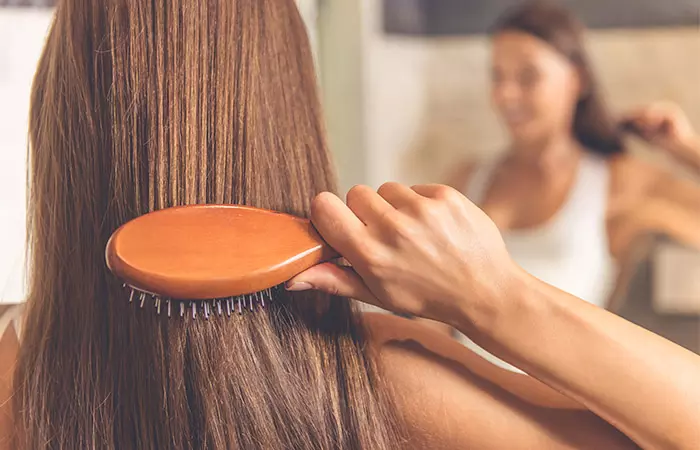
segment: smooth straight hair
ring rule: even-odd
[[[103,250],[112,231],[131,219],[154,210],[178,205],[212,203],[246,204],[307,217],[314,195],[336,187],[324,136],[312,58],[304,26],[293,0],[61,0],[32,87],[30,126],[29,221],[30,266],[28,308],[15,381],[16,449],[399,449],[402,433],[368,345],[364,327],[348,301],[319,294],[278,292],[270,308],[230,318],[216,316],[208,321],[157,316],[152,307],[141,310],[128,302],[128,294],[106,268]]]

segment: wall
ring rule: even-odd
[[[367,158],[365,142],[365,131],[364,114],[366,110],[363,81],[363,72],[365,64],[362,34],[362,23],[361,4],[357,1],[324,0],[318,4],[318,59],[323,103],[330,147],[334,155],[336,164],[339,169],[340,192],[344,193],[355,184],[365,183],[367,176]]]
[[[406,150],[414,147],[424,120],[425,109],[430,93],[426,86],[426,70],[428,66],[429,48],[426,41],[404,37],[390,36],[382,34],[381,9],[381,2],[373,0],[362,0],[363,14],[362,32],[365,66],[363,71],[365,143],[368,155],[366,184],[376,187],[389,180],[405,180],[406,174],[400,164]]]
[[[22,301],[24,296],[25,202],[27,140],[27,130],[30,88],[36,66],[50,21],[51,14],[49,10],[11,9],[0,8],[0,303]]]

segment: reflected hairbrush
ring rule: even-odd
[[[108,268],[131,289],[130,302],[137,301],[142,309],[150,297],[159,315],[164,308],[169,318],[174,312],[182,317],[187,313],[195,319],[199,311],[207,320],[211,315],[228,316],[237,310],[241,314],[246,307],[252,310],[258,305],[263,307],[272,297],[272,290],[307,269],[338,257],[337,253],[328,246],[318,234],[309,220],[286,214],[250,207],[234,205],[194,205],[159,210],[134,219],[116,230],[107,244],[106,259]]]
[[[618,132],[627,133],[643,138],[647,132],[643,127],[634,120],[624,120],[618,123]],[[665,132],[669,131],[670,124],[666,121],[659,124],[659,131]]]

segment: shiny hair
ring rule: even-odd
[[[400,432],[389,395],[372,357],[364,327],[348,301],[319,294],[278,292],[270,308],[227,319],[217,316],[208,321],[164,317],[128,304],[128,294],[106,268],[103,251],[111,232],[130,219],[160,208],[197,203],[230,203],[252,205],[307,217],[314,194],[336,188],[325,139],[312,58],[305,28],[293,0],[61,0],[34,81],[31,103],[28,231],[30,252],[28,309],[15,379],[14,412],[17,424],[16,449],[384,449],[398,446]]]
[[[608,156],[624,152],[624,147],[618,125],[613,119],[604,99],[584,43],[584,26],[571,12],[561,5],[551,1],[534,0],[525,2],[507,11],[496,23],[492,30],[493,35],[511,31],[525,33],[544,41],[569,60],[578,70],[583,80],[584,89],[578,101],[574,117],[573,132],[577,140],[590,151]]]

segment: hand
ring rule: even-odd
[[[471,321],[473,311],[488,311],[507,297],[518,271],[508,254],[497,227],[482,211],[454,189],[438,185],[424,185],[411,188],[395,183],[386,183],[376,193],[369,187],[357,186],[347,194],[347,206],[335,195],[323,193],[314,200],[311,214],[314,225],[327,242],[346,258],[352,267],[340,267],[333,264],[326,264],[311,268],[286,283],[289,290],[315,289],[334,294],[358,299],[392,311],[425,317],[451,324],[468,316]]]
[[[667,151],[674,157],[684,162],[700,157],[700,140],[684,112],[678,105],[671,103],[656,103],[631,112],[624,116],[622,123],[628,126],[644,140]]]

